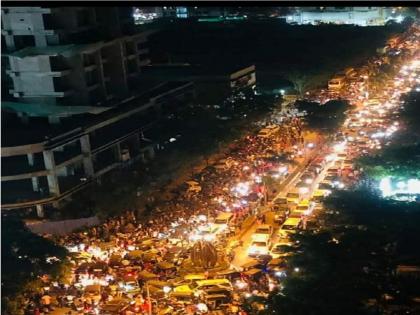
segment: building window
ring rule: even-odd
[[[50,59],[50,63],[51,71],[63,71],[68,69],[68,67],[65,62],[64,58],[60,56],[50,56],[49,59]]]
[[[90,23],[90,12],[87,10],[80,10],[82,11],[77,11],[77,26],[80,27],[84,27],[89,25]]]
[[[35,40],[34,36],[30,35],[16,35],[15,37],[14,35],[15,48],[18,49],[22,49],[28,47],[34,47],[35,45]]]
[[[137,64],[136,60],[132,59],[134,60],[129,60],[127,63],[127,73],[132,74],[132,73],[136,73],[138,71]]]
[[[139,42],[141,43],[137,43],[137,50],[139,51],[145,49],[149,48],[148,47],[147,42]]]
[[[134,43],[130,42],[126,42],[125,44],[126,54],[127,56],[135,54]]]
[[[54,89],[57,92],[64,92],[68,90],[68,87],[66,81],[62,78],[64,77],[53,77]]]
[[[55,29],[51,14],[43,14],[42,17],[43,19],[44,29],[48,30],[53,29]]]
[[[188,12],[186,7],[177,7],[176,10],[176,14],[177,18],[187,18],[188,16]]]
[[[84,66],[87,67],[95,64],[95,55],[93,54],[84,54],[84,58],[83,56],[84,62]]]
[[[98,74],[97,70],[93,70],[95,71],[89,71],[85,73],[85,78],[87,86],[91,86],[97,84],[98,82]]]

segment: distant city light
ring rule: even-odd
[[[405,18],[401,15],[397,16],[395,20],[397,23],[401,23],[404,19]]]
[[[420,194],[420,180],[416,179],[409,179],[405,181],[399,181],[394,184],[391,177],[385,177],[380,180],[379,184],[379,188],[381,191],[383,197],[395,197],[395,199],[400,199],[397,195],[413,195]]]

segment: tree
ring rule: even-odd
[[[22,221],[12,218],[2,218],[2,303],[2,312],[5,314],[18,314],[16,310],[23,310],[22,301],[22,292],[36,290],[39,286],[38,276],[45,274],[49,274],[56,278],[63,277],[63,273],[66,269],[66,258],[67,250],[40,236],[29,231]],[[50,260],[49,257],[56,257],[58,260]]]
[[[325,103],[326,104],[321,105],[315,102],[301,101],[296,102],[296,107],[301,111],[306,113],[305,120],[307,124],[309,129],[315,130],[322,133],[332,133],[336,131],[343,123],[346,117],[344,112],[350,108],[348,101],[337,100],[333,100]]]
[[[310,78],[309,76],[295,71],[287,75],[287,79],[293,84],[294,88],[298,94],[301,98],[304,94],[309,84],[309,80]]]
[[[363,168],[365,174],[368,178],[372,178],[377,180],[387,176],[404,179],[411,178],[420,178],[420,143],[417,144],[396,144],[392,145],[372,156],[364,156],[358,159],[356,163],[358,167]]]

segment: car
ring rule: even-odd
[[[308,170],[317,174],[318,174],[322,171],[323,167],[321,164],[311,164],[308,169]]]
[[[266,235],[263,235],[259,234],[258,236],[254,236],[250,246],[249,245],[248,252],[248,256],[254,257],[263,255],[267,255],[269,253],[270,241],[270,237]]]
[[[311,173],[307,171],[308,172],[306,172],[301,176],[300,180],[304,182],[309,185],[313,183],[316,177],[316,175]]]
[[[124,312],[129,306],[129,304],[127,300],[120,298],[116,298],[108,302],[100,307],[100,314],[109,315],[120,314]]]
[[[322,202],[323,199],[325,195],[325,191],[321,190],[317,189],[319,190],[315,190],[313,194],[311,199],[316,203],[318,203]]]
[[[339,153],[338,152],[337,157],[339,160],[343,160],[346,159],[347,155],[346,153]]]
[[[334,175],[338,174],[339,170],[339,169],[335,167],[332,167],[327,170],[327,174],[336,174]]]
[[[199,295],[207,290],[212,289],[223,289],[228,291],[232,291],[233,289],[231,282],[227,279],[224,278],[220,279],[211,279],[197,280],[193,280],[190,282],[173,287],[173,292],[180,293],[194,293]]]
[[[301,218],[288,218],[283,224],[279,230],[278,235],[283,238],[285,237],[288,237],[289,234],[293,234],[296,233],[299,228],[301,224]]]
[[[219,213],[218,215],[215,219],[213,224],[221,229],[225,229],[231,222],[233,218],[233,214],[228,212],[221,212],[223,213]]]
[[[291,255],[290,249],[293,245],[294,244],[290,241],[286,239],[285,240],[281,240],[273,245],[270,250],[270,256],[274,259],[282,257],[286,257]]]
[[[293,218],[302,219],[304,215],[304,211],[299,211],[293,210],[295,211],[292,211],[288,217],[289,218]]]
[[[253,235],[252,235],[254,239],[254,236],[265,235],[269,236],[270,238],[273,232],[273,229],[271,225],[266,224],[262,224],[257,226],[255,231]]]
[[[295,204],[299,203],[299,202],[301,198],[301,194],[300,194],[298,189],[294,189],[291,191],[286,195],[287,201],[288,204],[295,203]]]
[[[311,185],[311,183],[307,183],[306,181],[302,181],[302,180],[298,182],[295,186],[297,188],[302,189],[300,188],[305,188],[309,189]]]
[[[279,198],[275,198],[273,201],[273,204],[278,205],[287,205],[287,198],[285,197],[277,197]]]
[[[330,194],[333,189],[332,185],[329,183],[324,181],[318,184],[318,188],[317,190],[324,192],[325,196],[329,194]]]
[[[351,169],[353,168],[353,164],[351,160],[347,159],[343,161],[343,168],[346,169]]]
[[[290,212],[289,208],[286,206],[281,206],[283,207],[279,207],[275,212],[274,217],[274,222],[277,223],[283,223],[287,217],[287,216]]]
[[[285,213],[276,213],[274,216],[274,222],[278,224],[281,224],[286,220],[287,216]]]
[[[298,211],[303,213],[303,215],[309,215],[312,211],[314,207],[314,204],[308,200],[302,200],[304,201],[300,202],[294,211]]]
[[[329,174],[324,178],[323,182],[329,183],[329,184],[333,186],[333,183],[339,180],[339,177],[335,175]]]

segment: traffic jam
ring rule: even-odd
[[[54,282],[47,276],[43,277],[45,287],[38,295],[29,297],[28,310],[56,314],[246,314],[244,305],[249,303],[255,312],[265,309],[264,303],[252,297],[268,298],[269,293],[282,291],[282,281],[287,275],[287,258],[294,252],[286,249],[294,246],[292,235],[306,230],[314,233],[323,227],[317,216],[324,211],[322,199],[338,189],[345,189],[356,183],[359,173],[353,166],[354,159],[381,149],[390,143],[392,135],[399,130],[398,111],[402,104],[401,96],[420,86],[420,59],[417,51],[419,30],[415,25],[407,33],[402,35],[396,47],[402,63],[398,64],[397,74],[378,87],[369,86],[369,75],[366,67],[351,70],[351,78],[344,79],[343,86],[332,84],[329,89],[310,93],[307,98],[323,103],[329,99],[339,98],[348,100],[351,106],[344,124],[330,140],[314,136],[303,124],[301,115],[284,113],[280,124],[269,123],[256,134],[244,137],[233,144],[224,158],[200,171],[184,184],[177,196],[156,208],[151,219],[146,222],[131,212],[117,218],[109,219],[101,225],[56,240],[70,251],[71,276],[61,283]],[[379,67],[385,56],[379,56],[372,64]]]

